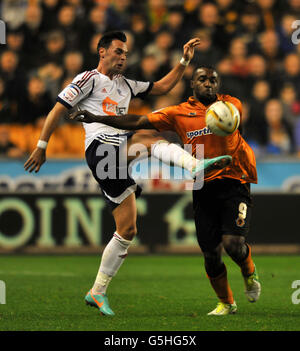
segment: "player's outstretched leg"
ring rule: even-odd
[[[192,174],[194,179],[200,172],[204,172],[204,175],[216,169],[221,169],[228,166],[232,161],[232,157],[229,155],[225,155],[217,157],[211,159],[199,160],[194,157],[187,151],[182,148],[176,144],[168,142],[164,140],[160,140],[153,144],[151,150],[152,155],[167,164],[171,162],[173,165],[181,167],[187,170]]]
[[[232,161],[232,157],[229,155],[225,155],[221,156],[209,159],[205,159],[202,161],[197,162],[197,165],[193,168],[192,173],[194,179],[200,172],[204,171],[204,175],[211,172],[211,171],[216,170],[222,169],[228,166]]]

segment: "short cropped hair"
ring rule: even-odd
[[[196,67],[195,66],[192,76],[192,80],[194,80],[196,74],[199,69],[204,68],[209,69],[213,71],[217,72],[216,68],[211,65],[201,65]]]
[[[108,32],[103,34],[103,35],[100,39],[97,45],[97,52],[99,52],[99,49],[102,47],[106,49],[108,49],[111,44],[113,40],[119,40],[123,42],[126,42],[127,40],[125,33],[120,31],[115,31],[111,32]]]

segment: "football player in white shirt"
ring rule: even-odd
[[[86,135],[85,144],[87,162],[103,193],[105,199],[111,207],[116,227],[112,238],[103,251],[101,262],[93,287],[87,294],[85,298],[86,303],[98,308],[103,315],[115,315],[109,305],[106,292],[109,283],[120,267],[127,255],[127,250],[137,232],[136,225],[137,212],[136,207],[136,197],[142,191],[128,173],[127,167],[125,167],[126,178],[118,176],[112,179],[101,177],[97,167],[103,156],[99,156],[99,146],[111,147],[114,155],[119,153],[125,143],[127,147],[140,142],[152,151],[153,156],[161,159],[163,155],[170,154],[170,159],[174,164],[188,169],[194,176],[201,171],[206,171],[215,167],[220,168],[228,164],[228,160],[221,157],[210,160],[197,160],[184,150],[175,144],[170,144],[161,137],[154,137],[138,132],[134,133],[110,127],[100,123],[83,123]],[[193,38],[183,46],[183,56],[179,63],[166,75],[161,79],[153,83],[136,81],[125,78],[122,74],[126,66],[126,61],[128,53],[125,34],[121,32],[110,32],[104,34],[98,43],[99,63],[96,69],[79,74],[57,97],[57,102],[46,118],[37,146],[24,165],[25,170],[38,172],[46,159],[46,148],[50,137],[57,126],[61,117],[70,109],[76,106],[80,110],[86,110],[97,115],[114,115],[118,118],[127,113],[129,104],[132,97],[142,97],[148,94],[161,95],[170,91],[182,77],[186,68],[194,54],[194,48],[201,43],[199,38]],[[121,173],[123,168],[116,163],[114,169]]]

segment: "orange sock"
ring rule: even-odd
[[[221,302],[233,304],[234,300],[232,291],[229,285],[227,278],[227,271],[225,265],[224,266],[224,272],[219,275],[220,276],[214,277],[208,277],[213,288]]]
[[[251,254],[251,247],[246,243],[247,247],[248,245],[249,253],[247,257],[243,262],[237,264],[240,266],[241,270],[243,276],[247,276],[251,275],[254,271],[255,269]]]

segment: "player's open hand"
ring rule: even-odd
[[[37,147],[32,153],[26,162],[25,161],[24,168],[25,170],[30,172],[30,173],[35,170],[35,173],[37,173],[40,169],[42,165],[46,160],[46,153],[44,149],[40,148]]]
[[[194,38],[190,40],[183,46],[183,56],[186,61],[190,61],[193,58],[194,54],[194,48],[199,45],[200,45],[201,41],[199,38]]]
[[[77,111],[69,115],[69,119],[76,121],[88,123],[92,123],[95,122],[95,115],[90,112],[85,110],[80,110],[82,111]]]

